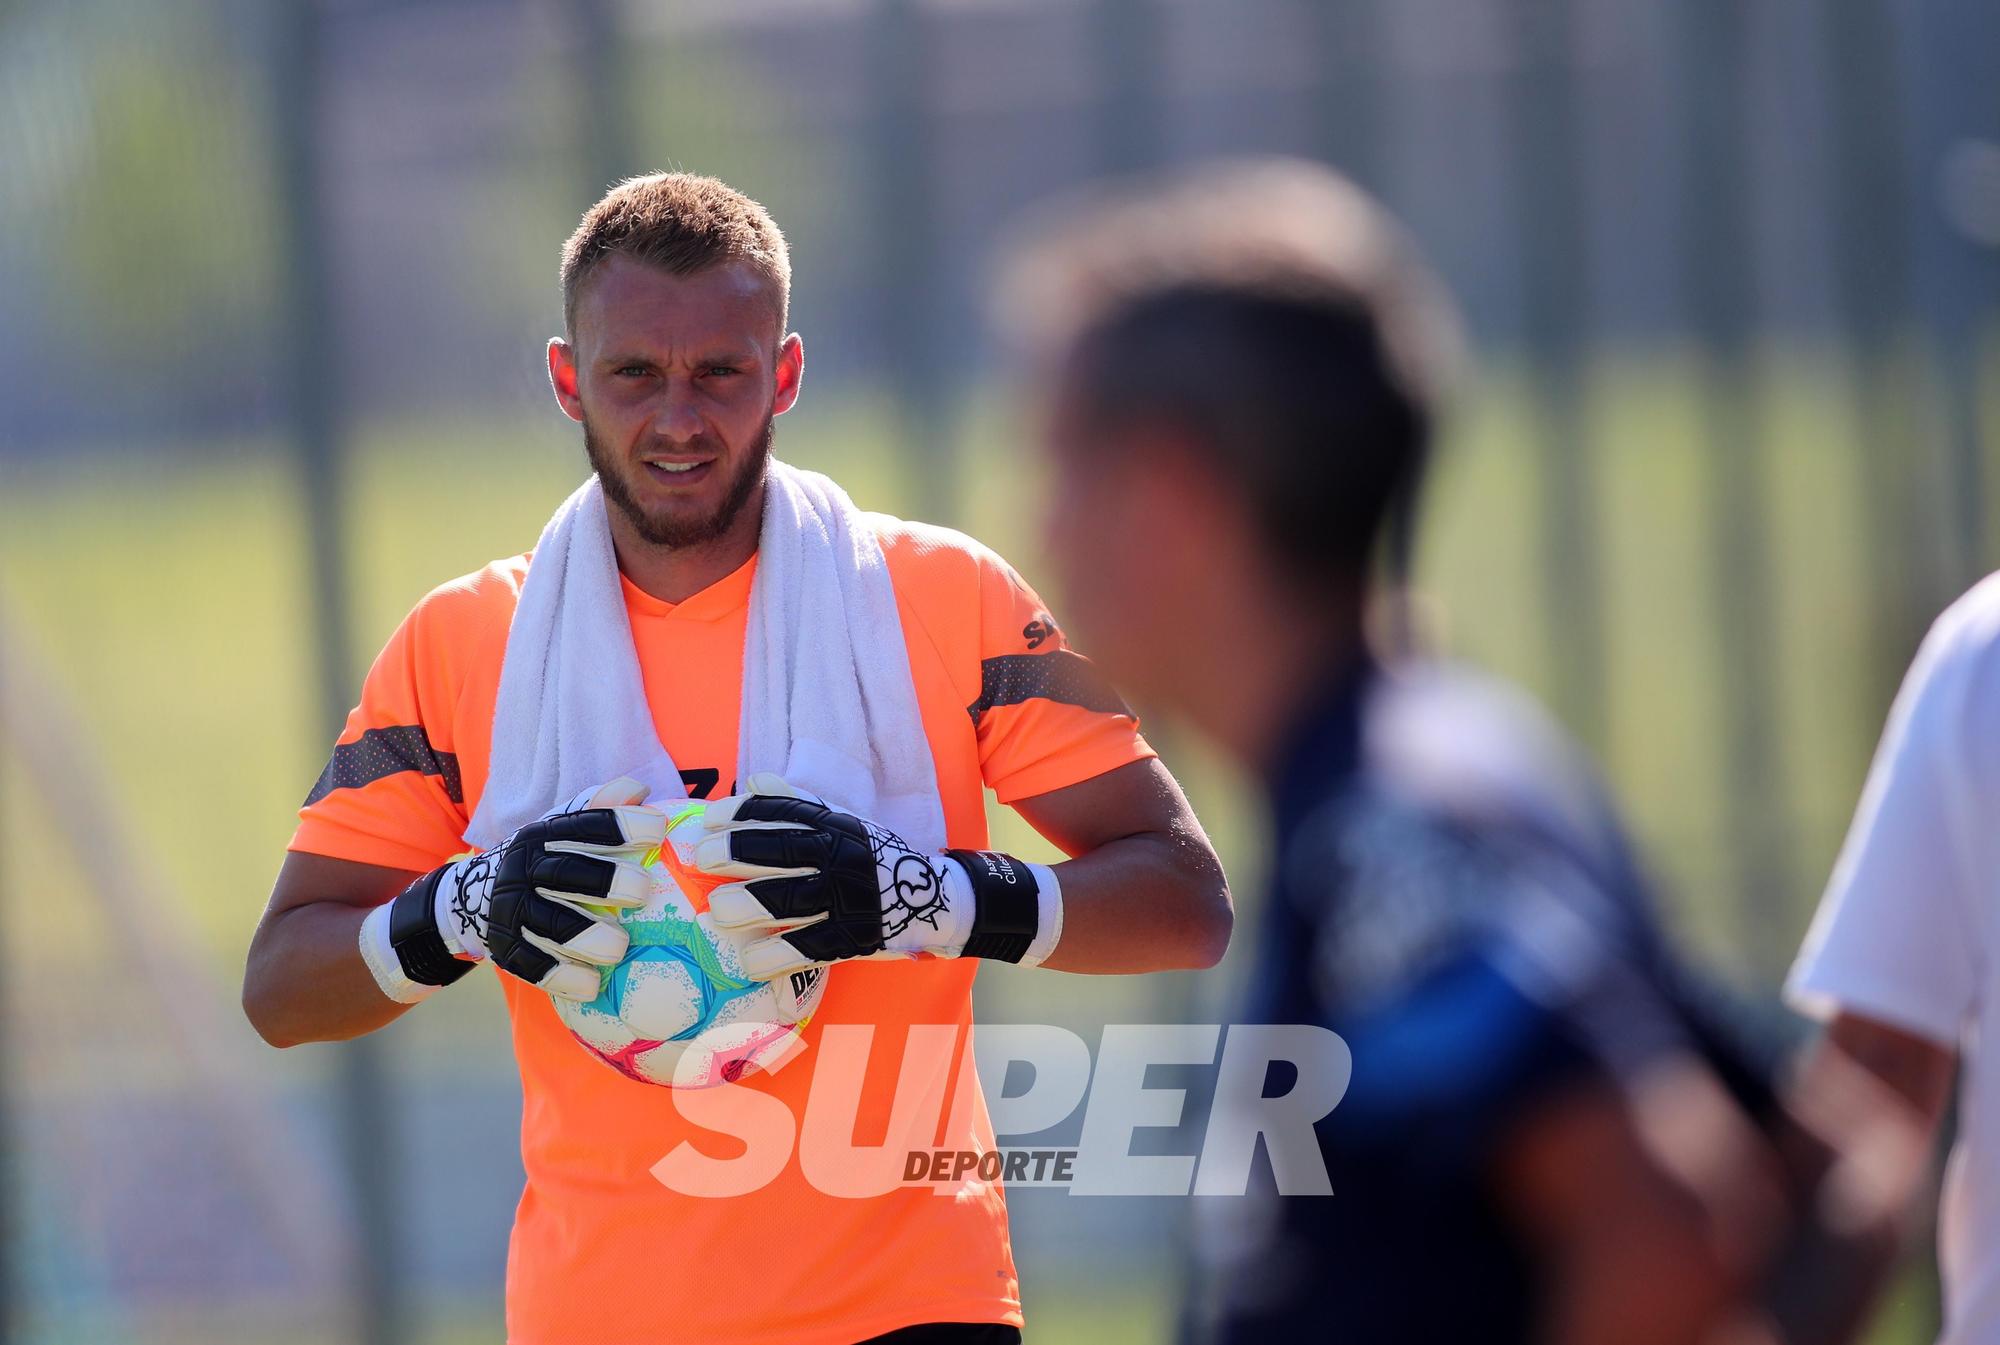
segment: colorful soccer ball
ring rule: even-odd
[[[766,984],[745,978],[735,944],[711,924],[707,894],[726,880],[699,873],[691,863],[693,845],[700,837],[704,805],[696,801],[671,810],[667,843],[646,855],[646,868],[654,883],[646,906],[615,913],[631,939],[628,951],[618,966],[602,970],[599,996],[587,1005],[556,999],[558,1014],[584,1047],[632,1080],[672,1087],[704,1087],[737,1079],[762,1067],[791,1046],[824,994],[827,969],[820,965]]]

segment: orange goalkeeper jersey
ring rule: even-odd
[[[742,1144],[683,1118],[672,1090],[624,1078],[574,1041],[542,992],[502,975],[523,1089],[522,1146],[526,1180],[511,1239],[507,1280],[508,1339],[515,1345],[653,1345],[672,1340],[724,1345],[835,1345],[923,1322],[1022,1322],[1002,1190],[974,1181],[948,1197],[917,1185],[863,1198],[827,1194],[805,1178],[796,1150],[775,1181],[749,1194],[720,1198],[677,1194],[651,1170],[684,1140],[714,1158],[733,1158]],[[995,554],[959,533],[874,515],[890,571],[952,847],[987,845],[982,786],[1007,803],[1063,788],[1151,755],[1128,711],[1065,641],[1034,592]],[[305,807],[291,849],[422,872],[467,849],[461,837],[485,783],[500,665],[529,557],[499,561],[429,593],[388,640]],[[656,730],[696,798],[732,793],[752,561],[679,605],[662,602],[625,582],[626,605]],[[911,1024],[970,1025],[974,959],[844,964],[833,969],[823,1003],[805,1033],[806,1051],[774,1074],[755,1074],[738,1086],[780,1099],[802,1124],[820,1039],[831,1024],[874,1025],[853,1143],[882,1143]],[[938,1148],[987,1149],[993,1141],[981,1098],[937,1133]],[[911,1067],[944,1072],[952,1061],[917,1062]]]

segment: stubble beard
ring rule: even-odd
[[[717,540],[732,528],[763,478],[774,443],[774,417],[767,416],[753,447],[743,459],[717,508],[705,517],[692,519],[668,518],[647,514],[625,472],[649,470],[642,464],[627,464],[601,442],[586,417],[583,423],[584,447],[609,503],[620,511],[642,540],[652,545],[675,549],[697,546]]]

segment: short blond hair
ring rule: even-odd
[[[765,206],[715,178],[686,172],[663,172],[622,180],[586,212],[563,248],[561,267],[565,328],[573,333],[576,307],[583,284],[607,255],[621,254],[679,275],[690,275],[730,261],[742,261],[771,283],[776,293],[780,332],[787,324],[791,273],[787,243]]]

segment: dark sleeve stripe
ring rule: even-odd
[[[1004,655],[982,660],[982,695],[967,708],[976,725],[986,710],[997,706],[1016,705],[1031,699],[1046,699],[1096,712],[1133,716],[1132,711],[1088,659],[1070,650],[1057,650],[1046,653]]]
[[[327,765],[305,801],[305,806],[316,804],[337,789],[362,787],[390,775],[408,771],[439,776],[451,801],[463,804],[463,793],[459,767],[455,754],[434,749],[421,725],[401,725],[364,731],[357,741],[336,745]]]

